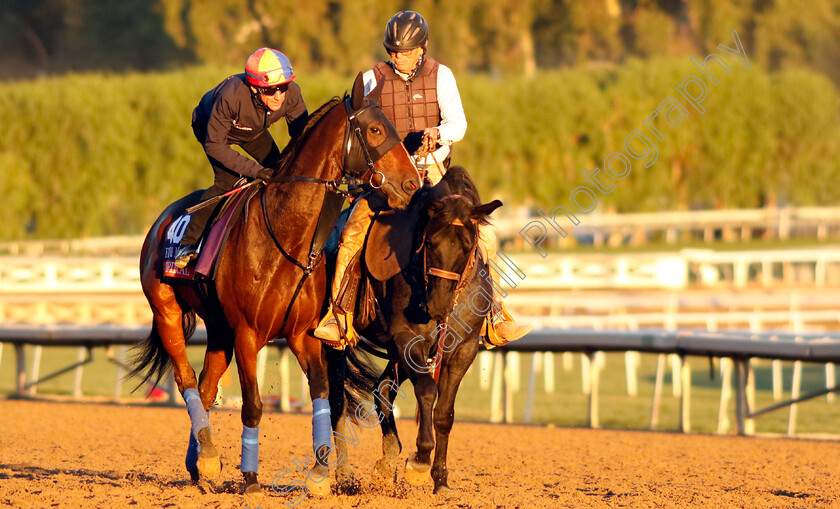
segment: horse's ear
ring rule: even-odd
[[[471,218],[479,218],[488,216],[494,211],[498,208],[504,204],[499,200],[492,200],[494,201],[485,204],[479,205],[473,208],[471,212]]]
[[[359,110],[362,106],[364,99],[364,88],[363,73],[360,72],[355,79],[351,94],[351,104],[354,111]]]

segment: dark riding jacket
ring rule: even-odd
[[[286,119],[290,136],[294,138],[302,132],[308,118],[308,113],[299,85],[290,81],[282,107],[277,111],[272,111],[264,105],[258,95],[252,93],[246,79],[246,74],[240,73],[229,77],[202,97],[192,116],[192,125],[195,136],[202,145],[208,156],[218,161],[234,173],[254,178],[262,168],[261,164],[233,150],[230,145],[241,145],[252,141],[267,132],[268,128],[282,117]]]

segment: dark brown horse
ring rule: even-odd
[[[370,366],[352,352],[347,355],[348,366],[356,370],[361,369],[371,382],[366,389],[374,394],[376,411],[355,412],[356,421],[367,427],[376,413],[383,432],[383,455],[376,465],[376,472],[390,481],[394,478],[397,458],[402,448],[398,437],[393,411],[394,398],[403,391],[398,387],[406,380],[411,380],[418,403],[419,420],[416,452],[406,461],[405,478],[408,483],[419,487],[433,477],[435,493],[449,490],[446,460],[449,435],[454,419],[454,402],[461,380],[477,354],[481,327],[492,304],[492,284],[478,245],[478,224],[486,224],[488,215],[503,204],[498,200],[482,205],[472,179],[462,167],[453,166],[436,186],[421,188],[405,211],[394,211],[390,217],[383,220],[392,226],[382,229],[383,235],[370,234],[378,243],[393,246],[390,258],[398,258],[401,246],[412,247],[408,265],[385,281],[370,280],[377,303],[375,318],[358,318],[356,325],[363,338],[361,346],[367,342],[385,349],[389,363],[381,374],[372,372]],[[338,422],[336,436],[348,434],[342,430],[349,425],[345,419]],[[344,442],[335,440],[340,458],[348,452]],[[336,402],[332,409],[348,413],[359,407],[352,405],[345,410]],[[331,383],[338,383],[342,376],[331,376]],[[338,388],[334,386],[331,393],[338,394]]]
[[[326,295],[326,273],[315,238],[319,215],[326,202],[331,202],[333,224],[342,200],[329,199],[331,185],[347,176],[368,178],[386,194],[392,207],[405,207],[421,182],[415,166],[379,106],[335,98],[314,113],[304,133],[286,148],[276,176],[248,203],[244,216],[234,224],[219,259],[216,280],[192,286],[167,284],[161,280],[163,257],[161,242],[170,223],[198,201],[199,191],[168,206],[150,230],[142,249],[140,264],[142,286],[153,312],[153,326],[149,338],[141,344],[132,375],[160,378],[171,362],[177,387],[185,400],[192,425],[186,465],[194,481],[218,475],[222,464],[212,440],[207,413],[216,396],[218,382],[235,353],[243,400],[241,415],[243,425],[241,466],[248,493],[261,491],[257,478],[258,428],[263,411],[256,375],[256,353],[274,338],[286,338],[308,380],[314,406],[313,436],[316,464],[312,471],[317,476],[326,471],[325,462],[331,439],[326,351],[311,333],[318,322]],[[195,328],[195,314],[203,318],[207,332],[207,347],[200,381],[188,361],[185,343]],[[330,489],[328,481],[310,486],[310,491],[323,494]]]

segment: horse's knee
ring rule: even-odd
[[[258,427],[261,420],[263,410],[263,406],[260,399],[256,397],[256,400],[247,399],[243,401],[243,405],[241,413],[243,425],[253,428]]]
[[[439,411],[436,409],[433,420],[434,424],[435,430],[439,433],[449,434],[453,425],[454,417],[454,412],[451,410],[447,412]]]
[[[418,400],[423,402],[425,404],[432,404],[437,396],[437,387],[433,378],[423,376],[425,377],[418,377],[418,379],[414,381],[415,387],[415,394]]]

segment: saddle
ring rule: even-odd
[[[375,319],[375,301],[369,279],[363,276],[368,275],[378,281],[386,281],[409,267],[411,262],[415,229],[422,211],[411,208],[402,210],[389,209],[378,212],[373,219],[362,250],[353,260],[345,275],[341,291],[341,309],[353,309],[354,301],[358,303],[356,318],[359,322]],[[480,338],[488,350],[506,343],[497,336],[493,323],[500,319],[513,320],[508,312],[501,306],[489,314],[482,323]],[[359,279],[364,281],[357,302],[353,292],[359,287]],[[360,262],[364,253],[364,265]],[[352,278],[357,278],[354,284]],[[485,269],[489,273],[489,267]]]
[[[419,211],[413,209],[395,210],[391,209],[378,212],[374,217],[367,235],[363,251],[365,256],[365,264],[371,276],[378,281],[386,281],[410,266],[413,248],[412,241],[415,236],[415,228],[419,220]]]
[[[181,269],[175,268],[174,263],[182,237],[191,218],[191,214],[185,213],[175,218],[166,230],[163,249],[163,268],[162,281],[168,284],[195,284],[202,280],[214,279],[218,268],[218,256],[221,252],[227,240],[231,228],[247,209],[247,205],[251,199],[259,190],[261,186],[252,186],[248,189],[228,197],[219,205],[219,209],[214,218],[204,230],[199,240],[199,256],[197,262]],[[245,215],[243,221],[248,220]]]
[[[363,247],[353,258],[346,269],[335,304],[342,313],[354,312],[354,321],[357,326],[367,324],[376,318],[376,301],[371,280],[382,282],[386,281],[408,268],[411,264],[414,247],[412,241],[415,236],[415,229],[423,211],[411,208],[402,210],[387,209],[376,213],[366,235]],[[489,349],[500,343],[488,316],[483,323],[480,335]],[[332,251],[337,250],[337,242],[346,217],[342,217],[338,223],[331,239]]]

